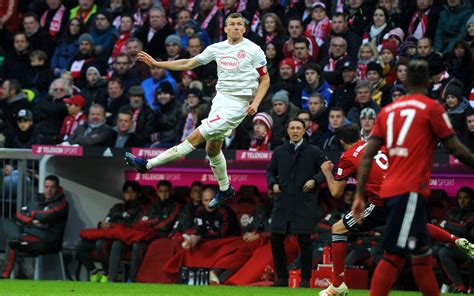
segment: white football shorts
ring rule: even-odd
[[[246,110],[249,104],[249,97],[239,97],[226,93],[217,92],[216,96],[213,99],[211,109],[207,119],[201,120],[201,125],[198,127],[201,134],[206,140],[223,140],[225,137],[230,135],[233,129],[239,125],[247,115]]]

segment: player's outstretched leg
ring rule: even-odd
[[[456,246],[462,251],[466,253],[471,259],[474,259],[474,244],[470,243],[466,238],[459,238],[455,240],[455,242]]]
[[[206,147],[208,152],[210,162],[210,166],[216,179],[217,179],[219,186],[219,190],[214,198],[210,201],[209,206],[211,208],[215,208],[226,200],[231,198],[235,195],[235,191],[230,185],[229,178],[227,172],[226,160],[222,151],[221,151],[216,155],[210,155],[209,146],[216,144],[212,142],[208,142],[209,145]],[[217,145],[220,151],[219,142],[215,145]]]
[[[444,229],[433,224],[427,223],[426,226],[431,239],[436,241],[447,242],[445,243],[455,244],[459,249],[465,253],[472,259],[474,259],[474,244],[470,243],[466,238],[460,238],[450,233]]]
[[[126,152],[124,159],[126,163],[136,169],[140,173],[145,173],[151,169],[158,166],[168,163],[183,157],[192,152],[195,148],[187,139],[180,144],[169,149],[160,154],[156,157],[151,159],[146,159],[137,157],[130,153]]]

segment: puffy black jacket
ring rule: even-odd
[[[32,200],[17,213],[16,217],[18,222],[24,225],[24,233],[30,234],[39,238],[43,241],[53,244],[54,248],[61,248],[64,233],[66,226],[68,215],[68,203],[63,193],[59,193],[49,199],[45,199],[43,195],[41,195],[37,198]],[[42,224],[38,226],[33,224],[34,219],[38,221]]]

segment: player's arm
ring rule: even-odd
[[[321,170],[324,175],[326,179],[327,184],[331,194],[334,198],[338,198],[342,195],[347,182],[346,180],[336,180],[333,175],[332,173],[333,165],[331,161],[325,161],[321,166]]]
[[[152,66],[162,68],[173,71],[177,71],[190,70],[195,68],[201,65],[195,57],[190,59],[182,59],[171,61],[157,61],[150,56],[150,55],[143,51],[138,53],[138,60],[139,60],[145,63],[149,66]]]
[[[253,101],[258,106],[259,106],[265,95],[270,85],[270,76],[269,76],[267,71],[265,69],[266,73],[264,75],[260,76],[259,81],[259,85],[256,91],[255,97]]]
[[[255,96],[252,102],[247,108],[246,112],[248,113],[246,114],[252,115],[256,114],[259,106],[265,95],[270,85],[270,78],[267,71],[266,65],[262,67],[257,69],[257,70],[261,76],[260,75],[259,81],[259,85],[256,91]]]
[[[374,156],[376,155],[383,145],[383,140],[379,138],[371,137],[365,149],[365,152],[360,162],[357,176],[357,180],[356,199],[360,199],[364,200],[365,192],[365,188],[370,171]]]
[[[459,141],[458,137],[454,135],[454,136],[449,137],[444,139],[442,139],[442,143],[445,148],[459,160],[463,163],[472,167],[474,167],[474,157],[473,155],[467,147]]]

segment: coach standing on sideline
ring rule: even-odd
[[[288,124],[287,131],[290,140],[276,149],[272,156],[266,175],[269,188],[275,193],[275,198],[271,221],[271,235],[272,252],[277,275],[277,280],[273,286],[288,286],[288,277],[287,260],[284,247],[284,242],[286,235],[293,234],[297,235],[300,248],[302,266],[300,287],[309,287],[312,265],[312,251],[310,235],[316,231],[318,185],[324,181],[324,176],[320,170],[320,165],[328,159],[319,148],[310,144],[303,137],[305,133],[305,123],[299,119],[292,119]]]

